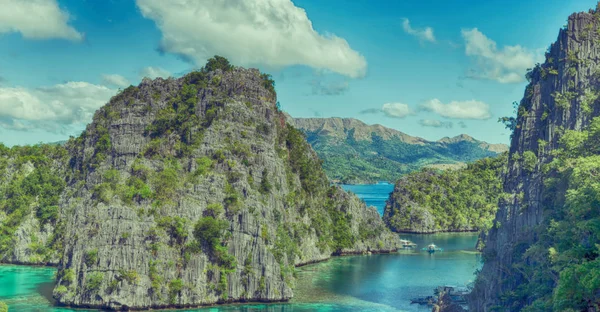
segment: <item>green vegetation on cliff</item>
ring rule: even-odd
[[[234,67],[221,56],[209,60],[204,68],[177,79],[144,79],[140,85],[128,87],[97,111],[92,122],[80,137],[71,139],[66,145],[70,158],[62,163],[68,168],[70,178],[58,204],[59,215],[66,224],[63,257],[60,262],[54,296],[61,304],[111,308],[182,307],[238,301],[279,301],[291,298],[296,265],[322,260],[337,254],[388,251],[398,248],[399,239],[385,227],[376,210],[367,208],[359,199],[330,184],[322,168],[322,163],[301,132],[288,123],[276,100],[275,83],[270,76],[257,70]]]
[[[600,209],[600,185],[598,177],[600,170],[600,117],[596,117],[584,131],[567,130],[559,141],[560,147],[553,151],[554,160],[543,166],[544,180],[543,206],[546,217],[543,223],[532,229],[538,239],[533,245],[524,240],[514,247],[515,261],[512,267],[526,282],[521,284],[515,290],[502,295],[501,307],[517,307],[526,306],[522,311],[587,311],[590,306],[596,306],[600,300]],[[493,257],[496,255],[487,253],[484,257]]]
[[[418,172],[410,173],[399,179],[385,207],[384,220],[393,231],[426,233],[450,231],[468,231],[485,230],[490,227],[497,207],[497,203],[502,191],[502,176],[507,164],[507,153],[495,158],[485,158],[470,164],[465,169],[447,170],[442,172],[431,169],[424,169]]]
[[[68,158],[67,151],[60,145],[39,145],[8,148],[0,143],[0,260],[30,263],[45,263],[55,259],[61,244],[59,234],[50,236],[42,234],[44,227],[49,226],[51,230],[57,223],[59,215],[59,198],[66,185],[64,168]],[[29,223],[26,226],[30,242],[27,248],[31,254],[26,256],[19,254],[15,254],[15,249],[19,243],[15,239],[16,230],[25,223]]]

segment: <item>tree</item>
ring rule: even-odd
[[[8,312],[8,305],[5,303],[1,301],[0,302],[0,312]]]
[[[204,67],[205,71],[209,72],[213,71],[217,69],[221,69],[224,73],[233,69],[233,67],[226,58],[216,55],[214,57],[209,59]]]

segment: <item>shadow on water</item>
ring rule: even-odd
[[[39,294],[45,299],[52,305],[55,305],[56,301],[54,299],[52,295],[54,286],[55,286],[55,281],[50,281],[52,282],[43,282],[37,285],[37,293]]]

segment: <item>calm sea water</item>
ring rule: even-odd
[[[342,188],[355,194],[360,198],[364,200],[367,205],[376,207],[382,216],[385,205],[385,203],[394,188],[394,184],[384,183],[377,183],[379,184],[365,185],[341,185]]]
[[[413,297],[431,295],[434,287],[444,284],[465,285],[471,282],[474,277],[473,272],[481,266],[479,254],[475,253],[476,234],[436,234],[434,235],[401,235],[402,238],[410,239],[420,246],[416,250],[384,255],[338,257],[326,262],[302,267],[298,269],[298,277],[294,298],[290,303],[282,304],[233,305],[192,310],[191,311],[366,311],[432,311],[426,306],[411,305],[409,300]],[[0,266],[0,299],[8,303],[11,311],[86,311],[52,307],[51,299],[47,298],[51,290],[55,269],[39,267]],[[344,186],[372,205],[382,210],[386,198],[394,185]],[[418,250],[431,242],[443,247],[444,251],[432,255]]]

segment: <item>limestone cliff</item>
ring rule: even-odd
[[[321,162],[298,130],[286,123],[284,114],[278,110],[272,79],[256,70],[236,68],[214,59],[204,69],[178,79],[143,80],[139,86],[127,88],[98,111],[82,136],[65,144],[70,154],[69,166],[73,172],[60,203],[60,217],[65,221],[64,244],[54,296],[63,305],[120,309],[199,306],[207,304],[244,301],[283,301],[293,297],[294,266],[326,259],[335,254],[394,251],[398,245],[398,238],[386,229],[377,212],[337,187],[331,187],[320,166]]]
[[[61,245],[60,235],[55,235],[55,229],[62,229],[64,224],[58,219],[58,205],[60,196],[65,187],[65,177],[67,169],[67,153],[65,149],[59,146],[41,145],[8,148],[0,143],[0,262],[43,265],[47,264],[54,265],[58,263]]]
[[[516,293],[530,282],[531,275],[523,274],[525,267],[536,269],[542,259],[548,259],[548,246],[541,247],[547,254],[537,260],[529,256],[536,251],[528,248],[540,240],[547,227],[543,224],[552,212],[552,206],[544,204],[543,194],[545,189],[543,167],[553,159],[553,152],[559,145],[559,140],[567,130],[580,130],[589,125],[593,117],[600,115],[598,96],[600,65],[600,16],[598,12],[591,10],[586,13],[577,13],[569,16],[566,28],[560,29],[557,41],[551,45],[546,55],[546,63],[536,66],[527,76],[530,82],[520,103],[516,123],[509,122],[515,127],[512,138],[508,171],[504,181],[505,195],[500,202],[494,225],[486,239],[483,255],[484,265],[479,275],[470,303],[471,310],[476,311],[518,311],[536,299],[534,292],[523,296]],[[553,287],[556,282],[547,277],[544,287]]]

